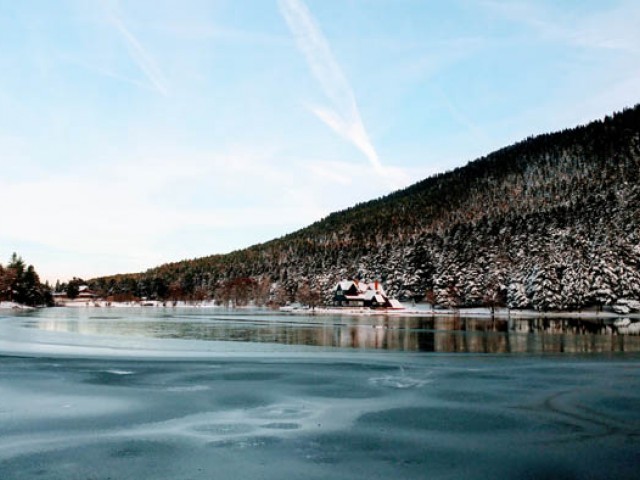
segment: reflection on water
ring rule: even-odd
[[[612,320],[595,319],[591,320],[541,318],[537,319],[501,319],[446,317],[354,317],[332,316],[285,316],[271,312],[242,312],[226,311],[198,312],[163,310],[128,311],[98,316],[67,309],[44,310],[43,312],[24,319],[24,326],[36,329],[90,335],[117,335],[190,340],[251,342],[328,347],[452,353],[574,353],[601,352],[640,352],[640,336],[624,335]]]

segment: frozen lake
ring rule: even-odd
[[[181,309],[58,309],[12,315],[0,313],[0,479],[232,479],[346,478],[637,478],[640,450],[640,336],[619,335],[610,322],[566,320],[502,320],[445,318],[297,317],[270,312]]]

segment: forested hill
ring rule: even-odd
[[[143,273],[92,279],[91,286],[108,294],[132,295],[151,298],[212,297],[241,303],[249,299],[280,302],[317,291],[327,300],[336,281],[343,278],[380,279],[392,295],[434,301],[441,306],[470,306],[507,303],[511,308],[570,309],[609,304],[621,298],[640,299],[640,105],[584,126],[529,138],[461,167],[426,179],[405,189],[334,214],[290,235],[236,252],[163,265]]]

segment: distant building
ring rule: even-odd
[[[390,299],[386,294],[381,284],[377,281],[370,283],[360,282],[357,280],[343,280],[336,285],[334,292],[333,305],[339,307],[361,307],[391,309],[404,309],[397,299]]]
[[[77,296],[72,299],[68,297],[67,292],[52,292],[53,299],[56,305],[64,305],[70,303],[74,303],[87,302],[92,301],[98,299],[99,295],[94,291],[90,289],[85,285],[81,285],[83,286],[79,286],[79,292]]]
[[[79,292],[77,296],[78,299],[82,299],[89,300],[94,299],[98,297],[98,294],[90,289],[87,285],[83,285],[79,287]]]

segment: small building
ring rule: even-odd
[[[79,287],[79,292],[76,298],[82,300],[91,300],[96,299],[99,295],[95,292],[89,289],[88,286],[84,285]]]
[[[94,291],[90,289],[85,285],[83,285],[78,287],[78,293],[73,299],[68,297],[67,292],[52,292],[52,296],[55,304],[61,306],[69,304],[78,304],[83,302],[87,302],[94,301],[99,299],[99,295]]]
[[[397,300],[388,298],[381,284],[377,281],[370,283],[360,282],[357,280],[343,280],[336,285],[334,292],[333,305],[339,307],[361,307],[391,309],[401,309],[403,308]]]

